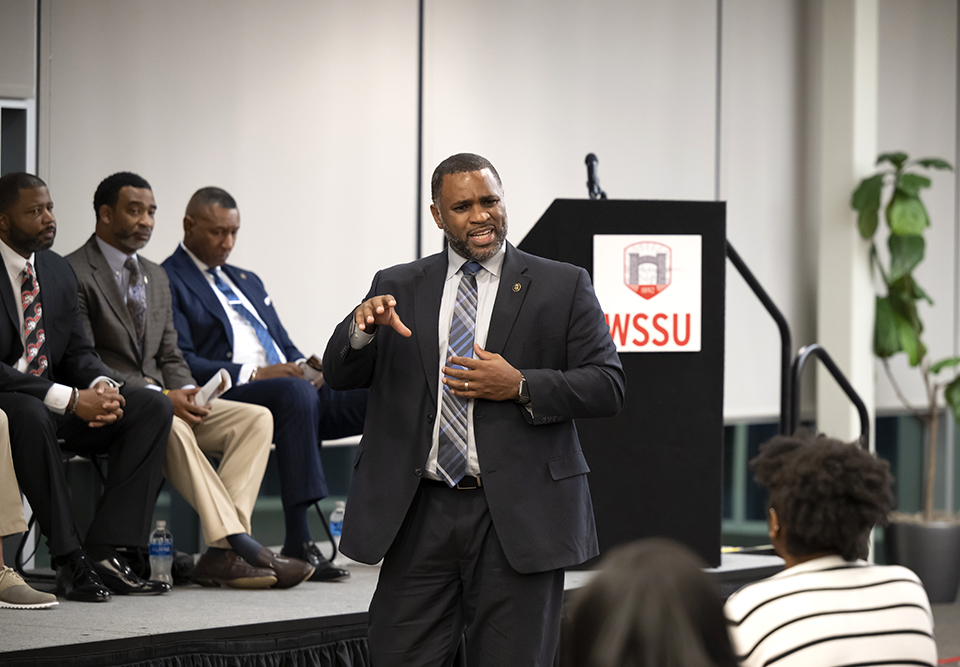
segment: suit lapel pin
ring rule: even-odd
[[[243,272],[241,272],[240,275],[241,279],[244,279],[244,281],[247,277],[245,273]]]
[[[514,292],[518,292],[521,290],[521,286],[520,283],[515,283],[512,288]]]
[[[144,276],[144,283],[147,284],[149,283],[149,278],[146,276]]]

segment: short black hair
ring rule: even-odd
[[[489,168],[502,189],[502,182],[497,171],[490,161],[483,157],[472,153],[460,153],[451,156],[442,161],[436,168],[431,179],[431,197],[434,205],[438,204],[441,193],[443,180],[446,175],[484,170]]]
[[[203,206],[213,204],[225,209],[237,209],[237,203],[233,197],[225,190],[221,188],[212,186],[208,186],[197,190],[192,196],[188,204],[188,211],[194,206]]]
[[[96,218],[99,219],[99,210],[102,205],[106,205],[114,209],[118,201],[120,190],[124,187],[129,186],[140,189],[148,189],[152,191],[150,184],[143,177],[131,172],[117,172],[103,179],[97,187],[93,200],[93,206]]]
[[[585,586],[574,593],[561,634],[561,667],[568,667],[735,667],[739,664],[732,646],[720,596],[716,588],[703,571],[706,564],[687,547],[666,538],[648,538],[615,548],[601,561],[600,570]]]
[[[884,524],[893,504],[893,481],[888,462],[877,458],[857,445],[825,437],[798,436],[794,437],[778,436],[762,445],[759,455],[750,462],[757,482],[769,489],[769,501],[786,533],[786,549],[793,556],[807,556],[823,553],[837,553],[848,561],[866,557],[868,531],[878,524]]]
[[[19,200],[20,190],[25,189],[33,189],[41,187],[46,187],[46,183],[37,176],[23,172],[13,172],[0,177],[0,213],[8,213],[10,208]]]

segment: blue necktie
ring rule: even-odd
[[[452,488],[466,475],[467,461],[467,411],[468,399],[451,394],[448,385],[444,384],[441,403],[441,418],[438,448],[437,472]],[[477,262],[467,262],[463,266],[451,323],[446,356],[473,357],[478,296],[476,276],[481,267]]]
[[[267,361],[269,365],[279,364],[281,361],[274,341],[269,332],[257,316],[244,306],[242,302],[234,292],[221,278],[214,267],[207,270],[214,278],[216,287],[227,299],[232,308],[248,321],[253,328],[259,341],[266,352]]]

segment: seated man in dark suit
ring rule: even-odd
[[[170,400],[157,392],[120,386],[113,371],[103,364],[86,337],[78,314],[78,283],[67,261],[50,250],[57,232],[52,201],[45,183],[34,175],[15,173],[0,177],[0,252],[7,275],[0,279],[0,295],[7,317],[0,320],[0,409],[7,413],[15,473],[47,539],[60,593],[70,600],[107,601],[111,594],[158,594],[169,590],[168,584],[141,580],[116,552],[116,547],[142,548],[148,541],[173,412]],[[59,436],[71,452],[108,455],[108,475],[94,517],[83,544],[75,526],[69,491],[60,461]]]
[[[296,348],[283,327],[261,280],[254,273],[226,264],[240,226],[239,213],[235,200],[220,188],[203,188],[194,194],[187,207],[182,245],[162,263],[169,277],[178,344],[196,380],[205,382],[222,367],[231,374],[234,385],[222,398],[267,406],[274,416],[274,432],[286,531],[282,555],[306,560],[317,568],[312,580],[327,581],[349,576],[348,571],[333,567],[320,553],[310,535],[306,513],[311,505],[328,494],[318,449],[322,440],[344,437],[362,432],[367,400],[367,391],[334,392],[322,382],[322,375],[312,382],[305,378],[303,354]]]
[[[279,557],[251,537],[251,516],[267,464],[273,432],[273,417],[265,407],[215,398],[208,407],[194,401],[198,388],[177,346],[167,277],[162,268],[138,254],[152,235],[156,206],[150,183],[134,173],[121,172],[102,180],[93,198],[97,229],[84,246],[67,257],[75,270],[80,287],[80,312],[85,331],[100,356],[128,385],[162,391],[173,402],[175,415],[167,448],[165,475],[198,513],[208,549],[198,562],[192,578],[201,585],[246,588],[290,588],[312,576],[313,568],[303,561]],[[206,458],[207,452],[221,460],[216,471]]]

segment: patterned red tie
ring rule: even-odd
[[[27,372],[37,376],[43,375],[48,366],[48,360],[44,346],[45,338],[43,327],[41,302],[39,296],[39,286],[32,265],[28,261],[22,273],[21,302],[24,317],[25,345],[27,363]]]

